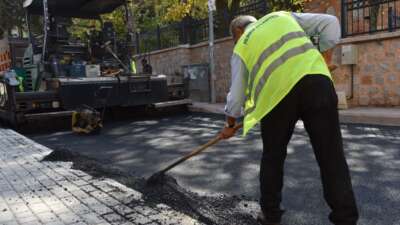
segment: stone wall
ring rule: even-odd
[[[353,69],[354,83],[353,87],[354,91],[354,97],[350,100],[350,104],[354,106],[400,106],[400,32],[396,33],[376,35],[365,37],[346,38],[342,40],[342,45],[353,44],[357,46],[359,52],[358,63]],[[336,84],[338,90],[346,91],[347,95],[350,95],[351,75],[351,70],[350,66],[340,66],[338,70],[334,72],[334,77]],[[340,49],[336,54],[336,58],[340,58]]]
[[[336,90],[345,92],[348,97],[348,103],[352,106],[400,106],[400,32],[385,32],[377,34],[342,39],[341,44],[335,49],[334,63],[340,67],[333,72]],[[154,72],[168,75],[170,82],[179,82],[182,76],[182,66],[192,64],[202,64],[208,62],[208,46],[206,42],[192,46],[186,45],[168,49],[152,52],[147,55],[153,67]],[[216,73],[216,88],[217,102],[224,102],[227,93],[229,89],[230,79],[230,57],[232,53],[233,43],[230,37],[216,41],[215,45]],[[340,1],[334,0],[328,0],[324,1],[316,0],[311,0],[306,6],[306,12],[328,13],[340,17]],[[353,68],[353,73],[350,66],[346,65],[341,65],[341,46],[351,44],[356,45],[359,50],[359,56],[358,63]],[[353,75],[354,83],[350,82]],[[139,59],[144,56],[138,56]]]
[[[145,55],[138,55],[136,56],[138,64],[140,64],[140,60],[145,56],[153,67],[153,73],[167,75],[169,83],[181,82],[182,76],[182,66],[187,65],[208,63],[209,59],[208,47],[208,43],[202,43],[194,45],[183,45],[176,47],[152,52]],[[215,42],[215,55],[216,97],[217,102],[224,102],[229,89],[230,81],[230,59],[233,47],[233,42],[231,38],[224,38]],[[141,70],[141,65],[137,65],[140,72]]]
[[[341,39],[341,44],[335,49],[334,62],[339,67],[333,74],[337,91],[344,91],[349,98],[349,104],[352,106],[400,106],[400,32],[384,32],[376,34],[359,36]],[[341,17],[340,12],[340,1],[332,0],[327,1],[313,0],[306,6],[306,12],[329,13]],[[341,65],[341,47],[350,44],[355,45],[359,52],[358,62],[353,68],[353,77],[354,81],[353,86],[351,80],[352,72],[351,66],[347,65]]]

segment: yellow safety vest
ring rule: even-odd
[[[138,73],[137,72],[136,64],[134,60],[131,60],[131,72],[134,74]]]
[[[243,135],[246,135],[250,129],[254,127],[258,122],[276,107],[281,100],[287,95],[300,79],[309,74],[320,74],[325,75],[331,78],[330,72],[321,54],[313,45],[302,28],[292,16],[290,12],[275,12],[265,16],[251,25],[245,32],[239,40],[234,49],[234,53],[240,57],[246,66],[248,73],[248,81],[246,89],[245,115],[244,120]]]

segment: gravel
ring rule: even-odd
[[[249,225],[258,225],[256,219],[250,215],[255,215],[254,209],[251,208],[247,202],[252,201],[244,196],[230,196],[226,195],[210,196],[201,196],[185,189],[180,186],[176,179],[166,174],[163,182],[153,185],[148,185],[145,178],[126,173],[108,164],[100,163],[93,159],[68,150],[59,148],[43,158],[43,161],[66,161],[73,162],[73,169],[81,170],[95,177],[105,177],[113,179],[121,183],[142,193],[146,205],[156,205],[162,203],[169,206],[175,210],[190,216],[205,224],[212,225],[230,225],[234,224]],[[134,206],[136,202],[129,203]]]

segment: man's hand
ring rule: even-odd
[[[228,139],[234,136],[237,130],[241,128],[242,126],[242,124],[238,124],[236,123],[236,119],[233,117],[229,117],[229,115],[226,119],[226,122],[224,127],[221,132],[220,131],[219,137],[223,139]]]
[[[332,64],[328,66],[329,70],[332,72],[338,68],[338,66],[333,64]]]
[[[325,60],[326,64],[327,64],[330,71],[332,72],[338,68],[339,67],[333,64],[332,63],[333,49],[330,49],[322,53],[322,55]]]
[[[234,128],[224,127],[221,132],[220,131],[219,137],[223,139],[228,139],[234,136],[237,130],[238,129]]]

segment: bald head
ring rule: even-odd
[[[232,20],[230,26],[230,32],[236,43],[240,38],[242,34],[243,34],[245,29],[248,25],[257,21],[257,20],[255,17],[247,15],[241,15],[243,16],[239,16]]]

